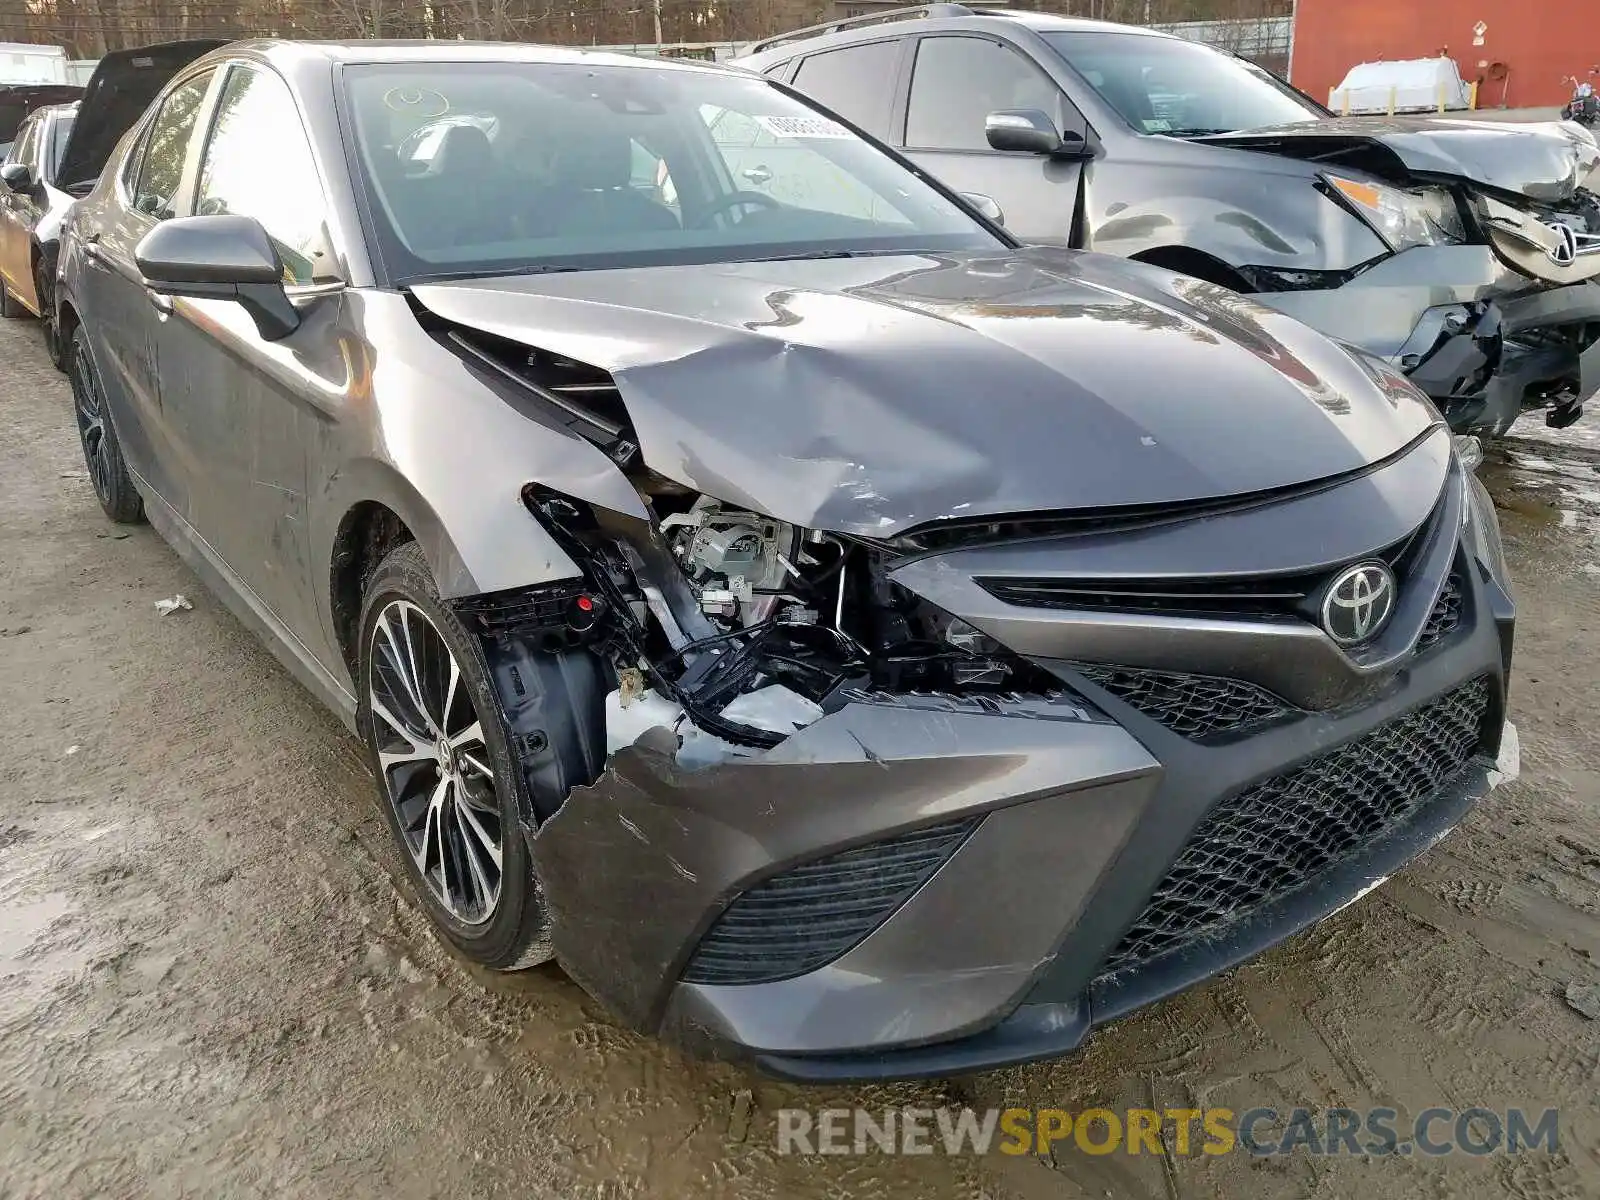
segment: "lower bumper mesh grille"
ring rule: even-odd
[[[1072,667],[1090,681],[1173,731],[1192,739],[1233,732],[1280,718],[1294,711],[1286,702],[1257,685],[1243,681],[1175,672],[1075,662]]]
[[[1354,741],[1222,801],[1201,824],[1137,920],[1105,962],[1105,974],[1151,958],[1213,932],[1308,883],[1339,860],[1360,849],[1443,790],[1467,766],[1478,747],[1490,701],[1489,681],[1481,678]]]
[[[812,971],[839,957],[871,933],[950,857],[981,820],[977,817],[926,827],[799,866],[761,883],[739,895],[716,920],[691,957],[681,977],[687,982],[705,984],[751,984],[791,978]]]

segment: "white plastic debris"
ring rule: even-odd
[[[159,615],[165,616],[180,610],[192,610],[193,605],[183,594],[178,594],[170,598],[155,601],[155,608]]]
[[[1515,781],[1520,775],[1520,739],[1517,729],[1513,723],[1504,721],[1500,750],[1496,763],[1489,773],[1490,786],[1497,786],[1503,783]]]
[[[780,684],[770,685],[738,696],[722,710],[721,716],[730,721],[764,731],[788,736],[819,719],[824,714],[819,705]]]
[[[69,756],[77,754],[81,747],[77,744],[73,744],[66,748],[65,755]]]
[[[675,733],[681,742],[675,760],[686,769],[699,769],[734,758],[749,757],[762,752],[758,749],[736,745],[702,730],[686,717],[681,707],[650,689],[625,698],[623,688],[609,692],[605,702],[607,755],[634,744],[648,729],[665,728]],[[787,736],[823,716],[820,706],[781,685],[773,684],[735,698],[722,711],[722,716],[736,723]]]
[[[631,745],[649,729],[659,727],[676,730],[684,714],[679,706],[650,690],[627,696],[625,703],[623,689],[617,689],[608,694],[605,705],[607,748],[608,754]]]

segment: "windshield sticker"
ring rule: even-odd
[[[819,138],[843,140],[855,140],[855,135],[837,122],[818,116],[756,116],[756,120],[768,133],[781,138]]]
[[[1158,133],[1171,131],[1171,123],[1168,119],[1156,118],[1153,119],[1144,119],[1142,122],[1143,127],[1146,132]]]

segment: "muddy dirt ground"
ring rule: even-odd
[[[448,958],[390,876],[386,838],[356,746],[210,596],[148,528],[113,528],[98,511],[77,447],[65,384],[48,368],[30,322],[0,326],[0,912],[0,1195],[7,1197],[171,1196],[888,1197],[1487,1196],[1550,1200],[1600,1195],[1600,1028],[1564,1003],[1569,982],[1600,983],[1600,414],[1574,432],[1512,439],[1484,469],[1502,508],[1522,605],[1513,713],[1522,733],[1523,777],[1480,806],[1460,830],[1381,890],[1255,964],[1098,1035],[1084,1054],[1057,1064],[934,1085],[808,1092],[698,1062],[621,1029],[554,969],[489,979]],[[1131,1158],[800,1158],[775,1154],[774,1111],[787,1105],[993,1104],[1145,1106],[1335,1105],[1561,1107],[1561,1153],[1483,1159]],[[756,1105],[741,1138],[732,1098],[747,1087]],[[184,592],[194,610],[159,617],[154,601]]]

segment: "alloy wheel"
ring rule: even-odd
[[[501,894],[505,829],[481,722],[460,666],[438,629],[419,606],[396,598],[380,610],[372,627],[367,686],[381,785],[394,812],[404,845],[434,898],[462,925],[479,925],[492,918]]]
[[[48,353],[53,362],[59,365],[60,360],[54,311],[53,294],[50,288],[49,274],[42,260],[35,268],[35,282],[42,336]]]
[[[103,503],[110,503],[112,466],[106,439],[107,429],[104,403],[97,382],[97,376],[86,345],[81,339],[75,349],[71,386],[75,411],[87,465],[96,494]]]

